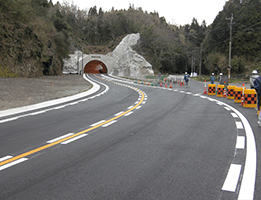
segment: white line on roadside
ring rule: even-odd
[[[235,113],[231,113],[231,114],[234,118],[238,118],[238,115]]]
[[[238,180],[240,175],[241,167],[243,166],[235,164],[231,164],[225,181],[223,185],[222,190],[233,192],[237,191],[236,190],[236,186],[237,188]]]
[[[245,147],[245,137],[243,136],[237,136],[236,148],[239,149],[244,149]]]
[[[0,120],[0,123],[3,123],[15,120],[19,118],[20,117],[15,117],[11,118],[2,120]]]
[[[242,122],[236,122],[236,125],[237,129],[243,129],[243,125]]]
[[[229,111],[230,110],[232,110],[230,108],[226,107],[224,107],[225,109]]]

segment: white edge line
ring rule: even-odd
[[[3,123],[15,120],[19,118],[20,117],[12,117],[14,118],[5,119],[0,121],[0,123]]]
[[[10,163],[7,164],[0,167],[0,171],[15,165],[25,161],[29,159],[27,158],[23,158],[19,159]]]
[[[18,114],[23,112],[30,111],[42,108],[49,106],[53,106],[58,104],[63,103],[70,101],[87,96],[96,92],[100,89],[100,86],[86,77],[85,73],[82,77],[86,80],[90,82],[93,86],[90,90],[74,95],[53,100],[43,102],[27,106],[16,108],[0,111],[0,117],[4,117],[9,115]]]
[[[256,172],[257,159],[256,150],[256,144],[254,134],[252,129],[248,121],[244,116],[243,114],[233,107],[227,104],[223,103],[226,106],[230,108],[238,115],[244,125],[246,137],[246,148],[247,146],[246,153],[246,157],[245,162],[243,175],[239,192],[238,200],[243,200],[248,199],[252,200],[254,197],[255,186]]]
[[[237,136],[236,148],[239,149],[245,149],[245,137],[243,136]]]
[[[65,138],[70,136],[74,134],[75,133],[69,133],[67,134],[54,139],[48,141],[45,143],[52,143]]]
[[[243,129],[243,125],[242,122],[236,122],[236,125],[237,129]]]
[[[222,190],[233,192],[237,191],[236,190],[236,186],[237,188],[238,180],[240,175],[241,167],[243,166],[235,164],[231,164],[226,178],[222,188]]]
[[[238,115],[235,113],[231,113],[231,114],[234,118],[238,118]]]

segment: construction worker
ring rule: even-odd
[[[257,106],[258,110],[258,114],[259,116],[261,105],[261,76],[259,77],[258,77],[254,80],[253,84],[255,91],[256,89],[258,103]]]
[[[184,77],[185,85],[186,89],[188,87],[189,77],[188,73],[186,71]]]
[[[250,88],[253,89],[254,89],[254,83],[255,79],[259,77],[257,70],[253,70],[251,75],[250,78]]]
[[[220,84],[224,84],[223,77],[223,73],[220,73],[219,76],[218,80]]]
[[[215,78],[214,74],[213,72],[210,78],[211,84],[214,84]]]

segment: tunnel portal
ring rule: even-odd
[[[107,69],[106,65],[102,62],[97,60],[93,60],[89,62],[85,65],[84,69],[84,73],[100,74],[107,73]]]

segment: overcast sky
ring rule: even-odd
[[[223,10],[223,6],[225,5],[226,0],[157,0],[159,1],[151,0],[131,0],[127,1],[123,0],[98,0],[92,1],[86,0],[51,0],[54,4],[58,1],[62,4],[64,2],[72,2],[76,5],[82,9],[88,9],[96,5],[99,10],[100,6],[104,11],[109,11],[113,6],[115,10],[128,9],[130,4],[134,4],[135,8],[141,7],[143,11],[154,12],[154,11],[158,12],[160,17],[164,16],[168,24],[169,23],[179,25],[191,24],[193,17],[197,19],[200,26],[204,19],[209,26],[213,21],[219,12]]]

